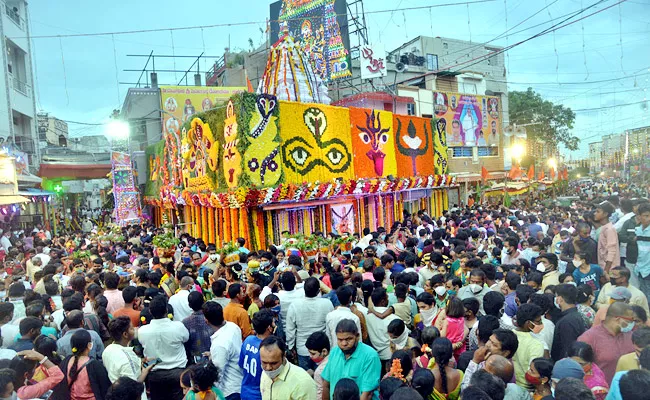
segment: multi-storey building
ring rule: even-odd
[[[0,99],[0,140],[19,151],[24,152],[28,156],[29,165],[34,168],[38,167],[40,155],[36,125],[36,108],[32,64],[31,47],[29,39],[30,33],[27,2],[23,0],[7,0],[0,3],[2,17],[0,19],[0,33],[2,38],[1,49],[3,65],[2,72],[4,79],[0,79],[0,93],[5,93]]]

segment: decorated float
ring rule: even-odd
[[[145,201],[155,207],[156,222],[188,223],[188,232],[218,246],[240,237],[246,238],[249,248],[264,248],[273,243],[279,243],[282,232],[309,234],[316,232],[358,232],[365,228],[389,227],[394,221],[401,220],[404,208],[414,212],[424,208],[432,215],[440,215],[447,206],[447,188],[456,184],[447,171],[447,151],[444,134],[439,134],[432,119],[396,114],[382,110],[330,106],[327,90],[300,48],[287,34],[272,46],[264,75],[256,93],[239,93],[212,109],[194,115],[176,130],[168,130],[163,140],[147,149],[149,172]]]

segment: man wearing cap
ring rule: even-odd
[[[600,308],[610,303],[610,296],[615,287],[624,287],[628,289],[631,294],[629,301],[630,304],[634,305],[638,305],[643,308],[646,312],[650,314],[647,297],[637,288],[629,284],[631,273],[629,269],[625,267],[613,267],[609,273],[610,282],[606,283],[601,289],[596,302],[596,307]]]
[[[610,299],[609,304],[604,305],[599,308],[594,318],[593,326],[598,326],[605,320],[607,311],[610,305],[616,302],[621,302],[626,304],[630,304],[631,294],[629,289],[625,287],[614,287],[610,295]]]
[[[594,215],[594,220],[602,225],[600,229],[600,233],[598,239],[598,262],[605,272],[609,272],[610,268],[615,267],[620,265],[620,252],[619,248],[618,235],[614,226],[610,221],[610,217],[614,212],[614,208],[610,202],[604,202],[597,205]]]
[[[590,345],[594,352],[595,358],[594,362],[601,368],[608,382],[611,381],[616,371],[616,365],[620,356],[634,351],[634,346],[632,340],[632,330],[635,326],[634,313],[630,306],[622,302],[615,302],[609,306],[604,322],[600,325],[594,326],[581,335],[577,340]]]

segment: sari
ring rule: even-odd
[[[602,371],[596,364],[592,363],[589,371],[585,373],[584,380],[585,385],[591,390],[597,400],[603,400],[606,398],[609,391],[609,385],[605,376]]]
[[[429,395],[428,400],[457,400],[460,398],[461,386],[464,376],[463,372],[459,370],[460,378],[457,387],[448,394],[444,394],[439,392],[434,387],[433,394]]]

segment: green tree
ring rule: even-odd
[[[560,104],[555,104],[545,99],[531,88],[529,88],[525,91],[513,91],[508,93],[510,124],[527,125],[526,129],[528,140],[539,140],[549,143],[563,144],[568,150],[577,150],[579,143],[579,139],[571,134],[570,130],[572,129],[575,119],[575,114],[571,109]]]

